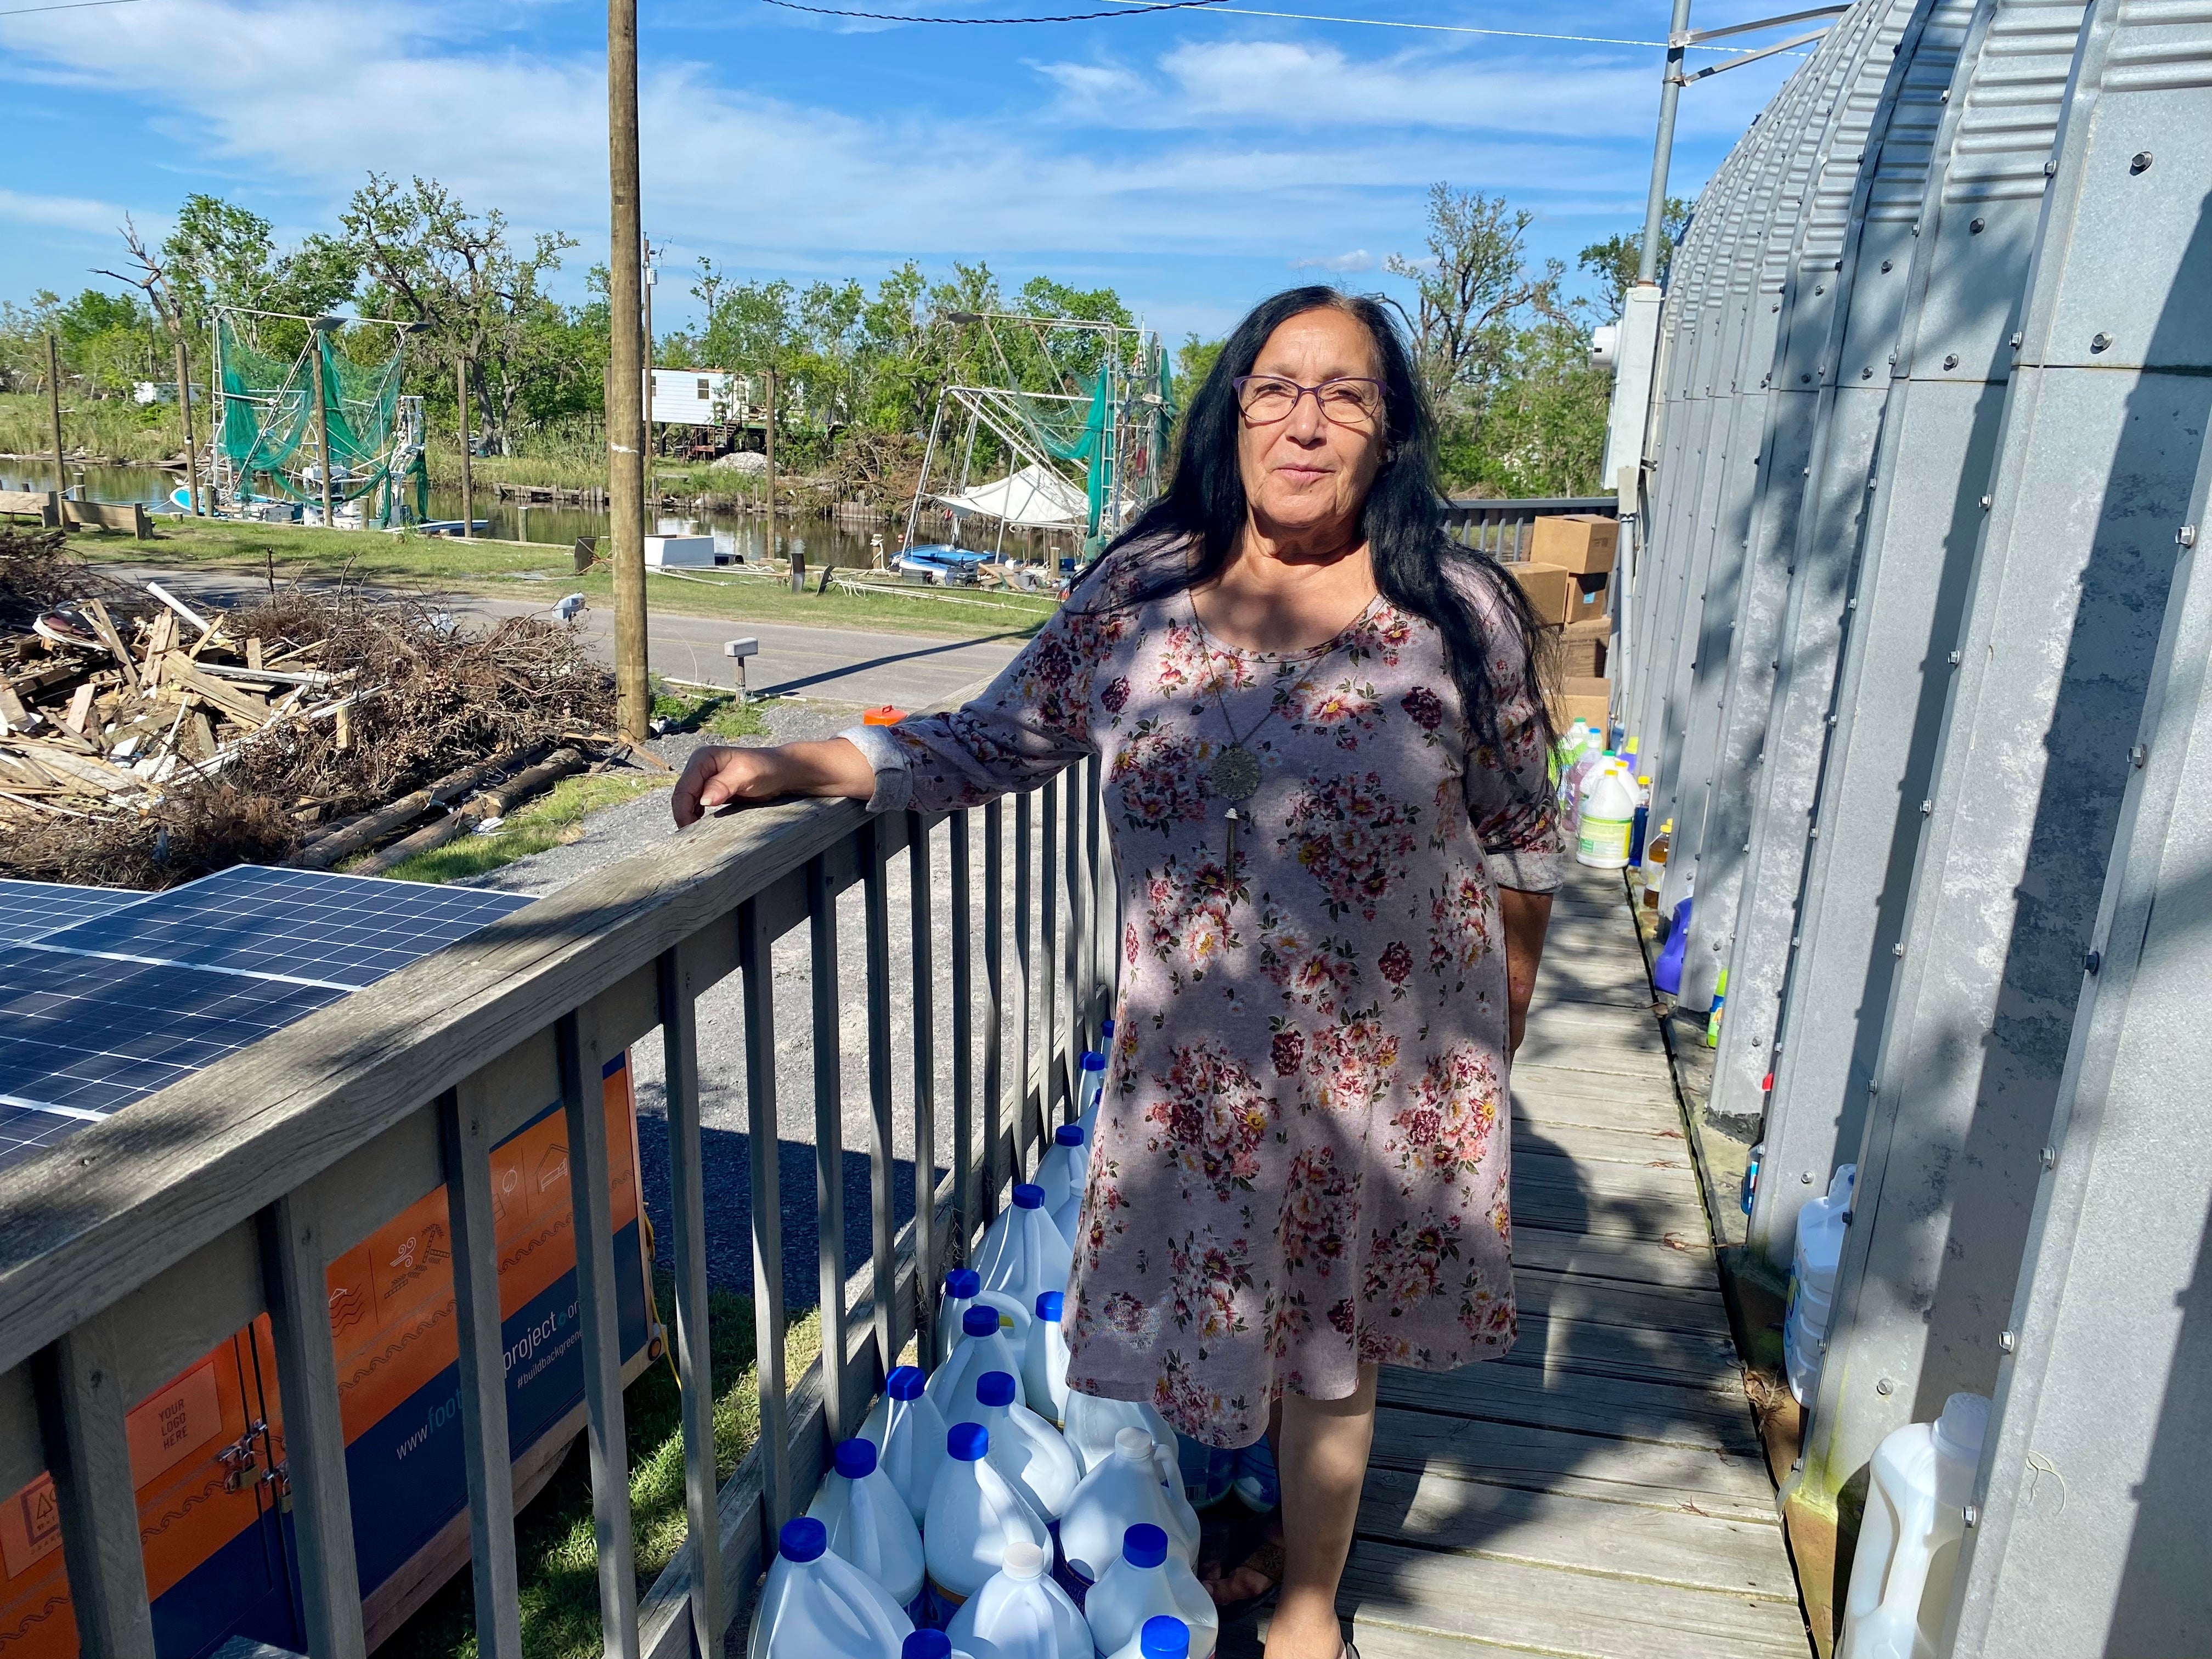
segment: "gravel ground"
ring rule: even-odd
[[[700,997],[697,1013],[710,1280],[719,1288],[749,1296],[753,1287],[750,1222],[750,1141],[744,1073],[744,1030],[738,976],[732,975]],[[775,1070],[786,1305],[796,1310],[818,1302],[811,960],[804,927],[774,947]],[[857,886],[841,897],[838,911],[842,1127],[847,1273],[860,1270],[868,1258],[871,1112],[868,1097],[864,895]],[[542,896],[660,844],[674,835],[665,792],[659,790],[590,816],[579,840],[491,872],[467,884]],[[933,834],[932,895],[937,1169],[948,1172],[953,1143],[950,975],[951,922],[948,823]],[[633,1048],[647,1206],[661,1243],[660,1264],[672,1267],[662,1051],[650,1036]],[[891,996],[895,1203],[901,1224],[912,1215],[915,1171],[914,1103],[915,1022],[909,994]],[[859,720],[855,707],[791,699],[763,705],[770,733],[757,742],[786,742],[832,735]],[[887,884],[891,986],[911,987],[913,957],[910,869],[906,854],[895,859]],[[982,1089],[984,1007],[981,812],[971,822],[976,1086]],[[1012,806],[1006,806],[1006,1000],[1012,1006],[1020,994],[1012,928]],[[1018,1071],[1021,1036],[1012,1006],[1001,1029],[1009,1095]],[[680,735],[656,741],[653,750],[678,769],[704,739]]]

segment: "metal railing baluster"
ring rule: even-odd
[[[613,1255],[609,1152],[601,1056],[596,1032],[585,1030],[586,1016],[572,1012],[556,1020],[555,1030],[567,1136],[586,1399],[603,1647],[608,1659],[637,1659],[639,1648],[617,1299]]]
[[[767,1468],[763,1486],[763,1540],[772,1540],[791,1513],[786,1368],[779,1133],[775,1094],[775,1024],[770,942],[762,925],[757,901],[748,901],[738,908],[737,927],[744,1021],[759,1440]]]
[[[951,885],[951,950],[953,1129],[953,1236],[945,1257],[948,1262],[968,1261],[975,1241],[976,1220],[973,1029],[971,814],[963,809],[951,816],[950,863]]]
[[[154,1659],[155,1650],[126,1424],[131,1401],[122,1398],[111,1319],[100,1316],[55,1340],[35,1357],[33,1366],[40,1430],[59,1513],[64,1560],[81,1652],[104,1659]]]
[[[1013,1168],[1007,1172],[1010,1182],[1024,1179],[1031,1122],[1029,1102],[1036,1078],[1033,1036],[1033,890],[1032,796],[1026,792],[1015,797],[1015,953],[1018,990],[1019,1067],[1011,1127]],[[993,1200],[994,1213],[999,1194],[994,1188]]]
[[[699,1652],[714,1653],[728,1621],[719,1537],[717,1461],[714,1426],[715,1394],[711,1362],[703,1162],[695,994],[678,946],[661,953],[656,963],[656,986],[663,1040],[671,1200],[676,1284],[674,1346],[679,1383],[690,1546],[694,1554],[690,1601]]]
[[[437,1105],[454,1279],[463,1453],[467,1483],[477,1653],[484,1659],[522,1659],[505,1364],[490,1163],[491,1135],[482,1083],[472,1078],[442,1096]]]
[[[1065,1083],[1071,1107],[1079,1086],[1079,1054],[1087,1045],[1089,1010],[1085,965],[1090,948],[1091,918],[1081,848],[1086,765],[1079,762],[1066,771],[1064,878],[1069,909],[1062,950],[1066,991]]]
[[[984,959],[988,1015],[985,1028],[983,1157],[986,1175],[980,1219],[986,1224],[998,1214],[998,1196],[1007,1176],[999,1157],[1004,1106],[1003,1002],[1004,857],[1002,805],[995,799],[984,808],[985,844],[985,931]]]
[[[816,856],[806,866],[812,1002],[818,1291],[823,1353],[844,1356],[848,1337],[844,1261],[846,1254],[843,1164],[842,1035],[836,900],[825,856]],[[826,1429],[833,1444],[850,1437],[842,1387],[828,1386],[824,1389]]]
[[[1040,932],[1038,951],[1042,985],[1039,1098],[1038,1149],[1040,1158],[1059,1119],[1057,1088],[1060,1075],[1059,1007],[1062,963],[1059,947],[1060,777],[1056,775],[1043,784],[1041,802],[1042,846],[1040,869]]]
[[[865,897],[866,1001],[869,1025],[872,1304],[879,1363],[885,1373],[897,1363],[898,1348],[893,1305],[896,1277],[894,1256],[896,1226],[893,1179],[894,1160],[890,952],[888,933],[887,854],[880,819],[872,819],[863,830],[862,854]]]
[[[295,1194],[287,1194],[259,1212],[264,1284],[276,1364],[307,1638],[311,1659],[362,1659],[366,1647],[353,1535],[335,1356],[329,1319],[328,1252],[319,1219]]]
[[[933,1347],[936,1268],[935,1054],[933,952],[930,831],[921,813],[908,814],[911,971],[913,990],[915,1245],[917,1298],[915,1338],[918,1352],[927,1352]]]

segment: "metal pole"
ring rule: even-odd
[[[50,331],[47,336],[48,386],[56,481],[57,514],[61,512],[58,503],[66,492],[62,418],[58,396],[59,374],[58,345],[55,335]]]
[[[634,325],[641,315],[639,250],[641,245],[639,159],[636,0],[608,0],[609,149],[611,254],[609,269],[611,333],[605,397],[616,632],[617,719],[623,735],[635,743],[647,738],[651,700],[647,673],[647,628],[644,557],[641,330]]]
[[[192,415],[188,356],[179,324],[173,331],[173,345],[185,450],[188,509],[193,516],[201,515],[202,505]]]
[[[319,327],[315,330],[312,347],[319,453],[319,490],[323,528],[333,527],[333,517],[326,378],[324,353],[327,335]]]
[[[466,358],[462,357],[456,363],[458,416],[460,453],[461,534],[465,539],[472,538],[472,492],[471,398]]]
[[[1663,226],[1671,152],[1686,47],[1677,43],[1687,31],[1692,0],[1674,0],[1668,47],[1665,61],[1650,182],[1639,255],[1638,283],[1652,283],[1657,281],[1660,240]]]
[[[653,251],[649,240],[643,242],[641,291],[642,346],[641,350],[641,432],[645,441],[646,465],[649,468],[652,448],[652,381],[654,336],[653,324],[653,291],[657,283],[657,272],[652,264]]]

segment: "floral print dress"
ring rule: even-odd
[[[1547,891],[1559,884],[1560,847],[1534,710],[1516,700],[1498,709],[1502,754],[1475,744],[1436,628],[1378,599],[1335,641],[1281,655],[1226,647],[1204,632],[1184,592],[1133,605],[1133,561],[1118,554],[1093,575],[984,694],[961,709],[851,732],[878,772],[874,811],[966,807],[1034,784],[1088,752],[1099,755],[1123,914],[1117,1023],[1077,1245],[1067,1334],[1071,1387],[1103,1397],[1152,1401],[1179,1431],[1217,1447],[1251,1443],[1282,1391],[1331,1400],[1353,1392],[1363,1361],[1443,1370],[1504,1352],[1516,1338],[1508,1203],[1507,994],[1497,886]],[[1259,788],[1239,804],[1234,864],[1212,762],[1237,738],[1261,762]],[[1464,586],[1493,644],[1492,684],[1522,683],[1518,638],[1496,601],[1472,580]]]

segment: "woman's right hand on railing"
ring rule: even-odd
[[[696,823],[704,813],[732,803],[766,801],[793,794],[869,799],[877,787],[873,769],[858,747],[843,738],[770,747],[704,746],[693,753],[673,791],[672,810],[678,828]]]

